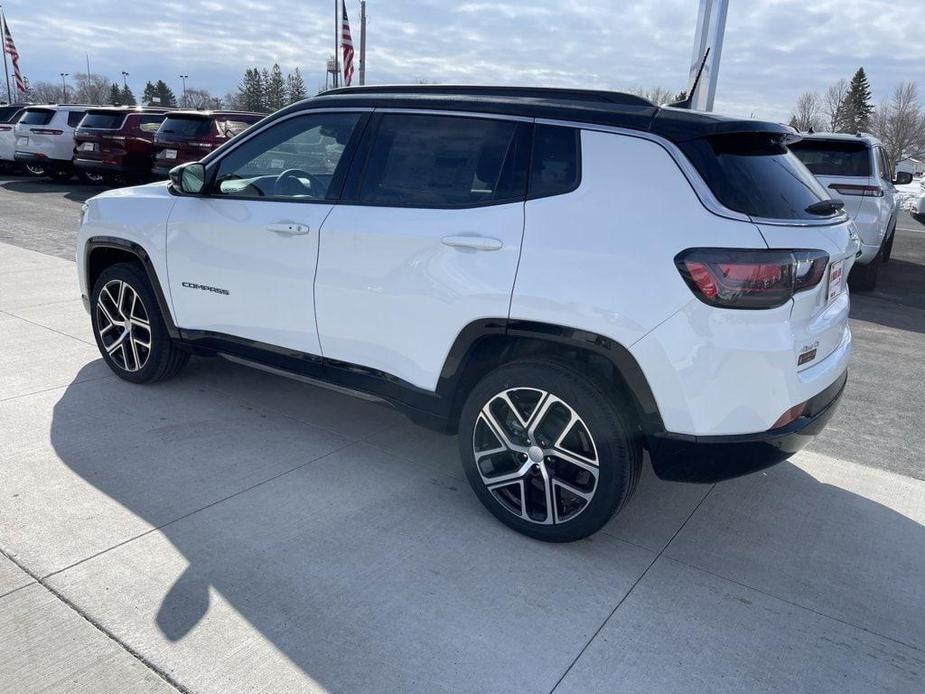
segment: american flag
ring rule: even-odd
[[[3,38],[4,50],[10,57],[13,66],[16,89],[20,94],[25,95],[26,89],[19,62],[19,55],[16,48],[7,23],[4,16],[0,15],[0,19],[3,25]]]
[[[354,71],[353,62],[354,52],[347,13],[346,2],[342,0],[341,31],[341,42],[343,58],[343,70],[344,86],[351,86]]]

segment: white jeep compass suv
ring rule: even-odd
[[[631,498],[647,451],[657,475],[668,480],[713,481],[747,473],[781,461],[806,444],[828,422],[845,385],[851,341],[845,280],[859,246],[846,215],[786,146],[799,136],[786,126],[655,106],[639,97],[611,92],[523,88],[415,86],[341,89],[285,108],[197,162],[174,168],[169,182],[107,191],[85,205],[77,244],[80,285],[102,356],[118,376],[142,384],[173,376],[193,354],[216,355],[384,400],[424,425],[457,434],[467,479],[485,506],[506,525],[541,540],[569,542],[596,531]]]
[[[894,185],[893,172],[881,143],[873,136],[830,133],[806,134],[792,146],[793,152],[831,193],[843,201],[845,211],[854,222],[861,240],[861,250],[850,279],[852,288],[861,291],[870,291],[876,287],[881,265],[890,261],[896,228],[899,199]],[[902,184],[912,181],[911,174],[900,174]]]

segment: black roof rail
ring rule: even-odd
[[[534,99],[546,99],[594,102],[622,105],[651,107],[656,105],[642,97],[627,93],[612,91],[568,88],[478,85],[406,84],[404,85],[367,85],[335,88],[322,92],[319,96],[359,94],[453,95]]]

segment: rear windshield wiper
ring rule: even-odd
[[[842,200],[834,199],[827,199],[812,204],[805,209],[806,212],[816,215],[829,215],[837,212],[844,208],[844,203]]]

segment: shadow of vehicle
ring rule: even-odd
[[[67,181],[54,181],[48,178],[34,177],[22,177],[17,180],[13,180],[2,183],[0,187],[12,192],[33,194],[48,194],[61,195],[62,190],[66,190],[63,197],[68,200],[82,203],[108,188],[101,186],[85,185],[75,179]]]
[[[141,388],[112,378],[71,384],[54,406],[50,437],[59,460],[83,480],[160,530],[112,552],[146,550],[111,563],[101,603],[126,602],[123,618],[141,620],[127,631],[155,629],[175,647],[200,629],[209,630],[210,650],[189,652],[183,658],[210,662],[208,670],[234,669],[237,675],[257,666],[243,644],[252,638],[240,631],[221,632],[234,622],[226,612],[216,618],[209,595],[219,596],[284,656],[280,668],[296,666],[327,691],[548,690],[585,642],[655,555],[602,534],[572,545],[545,545],[509,532],[482,510],[456,472],[457,460],[413,464],[361,442],[312,460],[299,452],[318,448],[320,432],[294,419],[318,399],[342,397],[305,386],[305,394],[287,402],[288,414],[272,414],[198,383],[196,359],[177,381]],[[770,591],[793,585],[793,592],[779,597],[800,603],[805,592],[811,607],[875,631],[925,648],[921,587],[925,569],[925,527],[880,504],[819,481],[795,465],[784,463],[768,471],[763,494],[742,499],[740,513],[694,541],[715,552],[742,550],[732,539],[741,533],[756,539],[742,561],[762,573]],[[768,654],[744,645],[733,657],[763,664]],[[762,542],[771,546],[773,562],[763,564]],[[158,662],[171,661],[170,646],[163,646]],[[167,558],[164,539],[183,557]],[[859,656],[846,647],[845,662]],[[108,553],[84,565],[107,561]],[[660,487],[643,495],[658,498]],[[184,673],[170,666],[181,682]],[[83,519],[74,517],[75,533]]]

